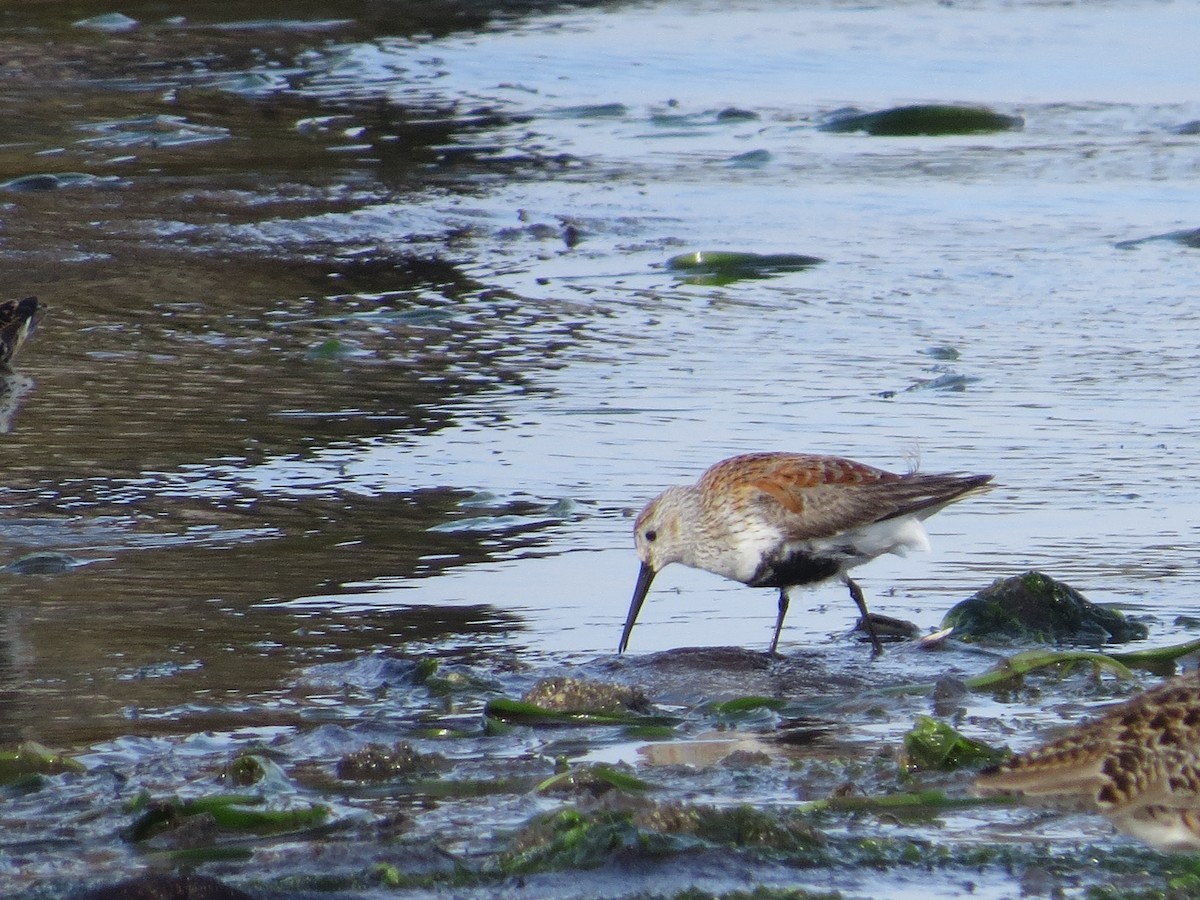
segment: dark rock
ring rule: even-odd
[[[914,640],[922,636],[921,629],[913,622],[881,614],[870,612],[869,617],[876,634],[883,641]],[[870,633],[861,618],[855,625],[854,631],[864,636]]]
[[[47,575],[62,574],[68,572],[82,564],[79,560],[68,554],[48,551],[29,554],[21,557],[0,567],[0,571],[22,575]]]
[[[876,136],[953,135],[1015,130],[1023,127],[1024,121],[1019,117],[1004,115],[984,107],[924,104],[898,107],[867,113],[840,111],[831,115],[819,128],[823,131],[841,133],[861,131]]]
[[[1071,587],[1037,571],[1030,571],[1022,575],[998,580],[952,608],[943,619],[942,628],[953,627],[955,637],[967,641],[985,639],[1077,644],[1093,646],[1145,638],[1149,631],[1143,624],[1129,621],[1119,612],[1097,606]]]
[[[716,117],[718,121],[754,121],[760,118],[758,114],[753,111],[734,107],[727,107],[718,112]]]
[[[969,689],[963,680],[946,674],[937,680],[931,697],[934,715],[943,718],[949,718],[959,713],[969,693]]]

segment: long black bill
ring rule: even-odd
[[[623,653],[626,649],[631,632],[656,572],[648,564],[643,562],[641,566],[617,653]]]

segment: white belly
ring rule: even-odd
[[[814,552],[825,555],[846,557],[846,568],[861,564],[884,554],[906,555],[909,550],[928,552],[931,548],[928,535],[922,523],[916,517],[908,516],[881,521],[864,527],[843,532],[828,538],[821,538],[808,542]]]
[[[774,530],[745,528],[738,534],[736,543],[719,554],[689,563],[743,583],[751,583],[765,560],[794,553],[824,558],[837,563],[842,571],[864,563],[881,555],[889,553],[904,556],[909,550],[930,551],[928,536],[921,522],[915,517],[909,516],[880,522],[827,537],[780,545],[780,535]]]

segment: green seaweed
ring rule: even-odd
[[[556,869],[584,869],[599,867],[616,852],[633,850],[666,852],[672,847],[656,835],[645,832],[633,824],[631,813],[605,810],[587,816],[572,806],[536,819],[526,830],[522,846],[501,856],[497,862],[502,874],[512,875]]]
[[[1125,679],[1131,679],[1135,677],[1128,667],[1108,654],[1091,651],[1061,650],[1032,650],[1016,654],[1004,660],[985,672],[964,680],[966,685],[973,690],[990,689],[1014,680],[1039,669],[1056,666],[1071,668],[1080,663],[1087,663],[1098,669],[1106,669]]]
[[[16,750],[0,752],[0,783],[7,783],[33,775],[50,775],[66,773],[82,774],[87,771],[83,764],[75,760],[57,753],[34,741],[27,741],[19,744]]]
[[[666,261],[667,269],[675,272],[680,279],[688,283],[720,286],[744,279],[759,279],[772,277],[782,273],[800,271],[825,262],[821,258],[796,254],[764,254],[729,251],[697,251],[672,257]]]
[[[927,716],[918,716],[915,727],[904,735],[905,758],[902,766],[908,771],[921,770],[949,771],[968,766],[990,765],[1000,762],[1007,754],[978,741],[965,737],[948,724]]]
[[[253,858],[254,852],[252,848],[240,846],[213,846],[194,847],[147,854],[148,859],[155,860],[174,867],[194,867],[205,863],[224,862],[247,862]]]
[[[431,677],[437,673],[439,666],[439,661],[434,657],[424,657],[417,661],[413,677],[414,684],[418,685],[423,684]]]
[[[229,763],[225,771],[225,778],[234,785],[245,787],[258,783],[266,776],[268,769],[261,758],[252,754],[246,753],[238,756]]]
[[[174,828],[192,816],[207,815],[221,830],[267,834],[305,829],[324,823],[329,815],[329,808],[317,803],[283,809],[253,808],[265,805],[265,798],[258,795],[232,794],[218,794],[181,801],[176,799],[152,801],[139,794],[134,810],[143,812],[138,819],[122,832],[122,836],[127,842],[137,843]]]
[[[445,696],[470,692],[495,692],[498,688],[498,684],[470,673],[450,671],[444,674],[434,674],[437,667],[423,666],[419,665],[414,675],[419,680],[415,682],[422,685],[432,694]]]
[[[592,765],[566,769],[548,778],[537,785],[535,792],[542,793],[554,788],[560,788],[565,786],[578,787],[587,787],[593,790],[608,788],[614,788],[625,791],[644,792],[653,788],[649,783],[623,770],[606,765]]]
[[[778,711],[788,706],[788,701],[782,699],[759,696],[745,696],[722,702],[715,703],[705,707],[707,711],[719,716],[733,716],[743,713],[757,711],[763,709]]]
[[[230,830],[245,831],[262,834],[298,830],[312,827],[322,824],[328,819],[329,808],[320,804],[310,804],[305,806],[279,810],[258,810],[232,805],[220,808],[212,813],[219,827]]]
[[[502,720],[485,714],[483,722],[483,733],[488,736],[494,736],[498,737],[507,736],[513,733],[516,726]]]
[[[1127,666],[1144,669],[1159,674],[1167,675],[1175,673],[1175,663],[1181,658],[1200,651],[1200,640],[1192,640],[1178,645],[1106,654],[1112,659]]]
[[[342,340],[335,338],[329,338],[318,344],[309,348],[304,355],[306,359],[312,361],[338,361],[355,355],[359,348]]]
[[[1095,651],[1046,649],[1023,651],[1001,660],[988,670],[962,680],[969,690],[990,690],[1004,686],[1040,669],[1059,667],[1064,674],[1080,664],[1089,664],[1096,670],[1108,670],[1123,679],[1135,680],[1136,676],[1127,664],[1149,667],[1150,664],[1172,659],[1200,649],[1200,640],[1172,648],[1162,648],[1158,651],[1139,651],[1129,654],[1106,654]],[[932,692],[936,686],[934,682],[916,682],[890,687],[881,691],[882,695],[903,694],[920,694]]]
[[[662,725],[637,725],[628,727],[622,733],[625,738],[650,741],[668,741],[676,738],[679,734],[674,726]]]
[[[536,705],[498,697],[488,702],[485,712],[487,718],[513,724],[536,726],[618,726],[633,727],[649,725],[670,726],[679,724],[681,720],[676,717],[607,711],[563,711],[547,709]]]
[[[745,804],[730,808],[721,808],[705,806],[684,807],[695,812],[693,834],[700,839],[725,846],[758,848],[778,852],[803,852],[825,843],[824,836],[801,818],[794,810],[782,811],[766,811]]]
[[[915,809],[925,811],[952,810],[997,805],[1003,806],[1017,805],[1022,801],[1011,796],[979,797],[952,797],[937,789],[930,789],[921,791],[868,796],[846,795],[832,797],[803,804],[798,810],[804,813],[831,811],[866,812],[878,811],[883,812],[905,809]]]

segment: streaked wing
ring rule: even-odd
[[[760,513],[795,541],[823,537],[903,515],[924,516],[988,482],[991,476],[897,474],[839,457],[781,453],[765,453],[734,457],[711,468],[701,477],[701,486],[737,481],[738,489],[755,491],[759,497],[746,499],[757,504]]]
[[[1200,681],[1194,672],[1168,682],[1133,699],[1109,709],[1095,721],[1076,728],[1062,738],[1013,758],[993,771],[980,776],[977,785],[982,791],[1006,790],[1035,795],[1089,795],[1104,809],[1119,810],[1128,814],[1140,808],[1157,805],[1181,807],[1195,806],[1200,794]]]
[[[1022,793],[1028,796],[1073,796],[1093,798],[1106,780],[1101,771],[1106,750],[1092,728],[1077,730],[1059,740],[1013,758],[995,769],[981,774],[976,781],[976,788],[983,794],[1006,792]]]

